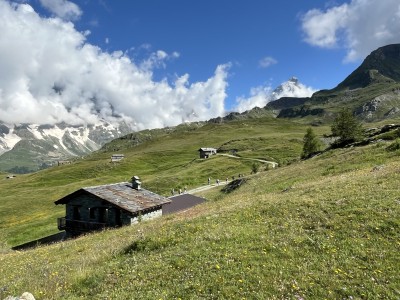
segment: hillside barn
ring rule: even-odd
[[[111,162],[119,162],[125,158],[124,154],[113,154],[111,157]]]
[[[217,149],[213,148],[201,148],[197,151],[199,151],[200,158],[208,158],[212,155],[216,154],[217,153]]]
[[[75,236],[95,230],[99,230],[110,227],[118,227],[137,223],[142,220],[152,219],[162,215],[162,206],[171,202],[169,199],[149,191],[141,188],[141,183],[139,177],[133,176],[131,182],[124,182],[113,184],[89,187],[82,188],[56,201],[55,205],[66,204],[66,216],[58,219],[58,226],[59,230],[65,230],[67,237]]]

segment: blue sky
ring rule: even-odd
[[[400,5],[397,0],[306,0],[302,1],[284,0],[277,1],[257,0],[208,0],[196,1],[174,0],[118,0],[0,0],[0,7],[2,11],[0,45],[0,121],[7,122],[57,123],[62,121],[70,123],[95,123],[100,117],[109,121],[124,119],[136,129],[170,126],[183,122],[201,120],[222,115],[232,110],[242,111],[255,106],[263,106],[272,99],[269,95],[273,89],[293,76],[297,77],[302,84],[298,93],[289,96],[309,96],[316,90],[333,88],[354,70],[370,52],[381,46],[400,42]]]
[[[228,106],[239,96],[247,95],[252,87],[266,84],[275,87],[293,76],[298,77],[301,82],[316,89],[333,88],[360,64],[360,59],[353,62],[343,63],[347,49],[339,46],[333,49],[320,49],[305,42],[301,26],[301,18],[308,10],[329,8],[329,1],[295,1],[291,0],[269,1],[262,0],[242,1],[221,0],[215,1],[152,0],[148,1],[75,1],[82,9],[82,17],[75,24],[80,31],[88,29],[92,31],[87,40],[107,51],[136,49],[128,54],[135,58],[140,59],[149,54],[141,47],[150,46],[149,51],[162,50],[168,53],[178,52],[180,57],[169,62],[165,68],[156,72],[156,78],[169,77],[179,74],[189,73],[191,81],[203,81],[210,77],[218,65],[230,63],[228,95]],[[259,62],[267,57],[272,58],[274,63],[267,67],[262,67]],[[338,6],[345,1],[337,1]]]

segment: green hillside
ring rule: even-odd
[[[400,264],[400,205],[398,192],[400,147],[398,141],[383,141],[367,146],[333,150],[308,160],[293,162],[273,170],[266,170],[254,175],[247,175],[247,182],[232,193],[224,193],[216,188],[202,195],[210,200],[190,210],[133,226],[89,235],[75,240],[21,252],[4,251],[0,256],[0,298],[29,291],[38,299],[300,299],[398,299],[400,295],[400,277],[398,271]],[[162,144],[154,140],[132,148],[128,153],[122,140],[117,143],[128,159],[120,166],[111,166],[107,161],[110,153],[100,153],[73,165],[16,178],[16,195],[6,201],[11,208],[21,201],[25,210],[50,206],[52,200],[79,186],[122,179],[137,170],[149,185],[167,191],[170,185],[160,180],[172,173],[170,178],[183,178],[189,175],[185,168],[198,173],[192,184],[201,183],[203,175],[216,168],[215,175],[228,171],[225,166],[232,163],[219,156],[201,162],[193,159],[199,146],[195,139],[201,136],[215,147],[223,142],[222,130],[234,129],[234,124],[210,125],[206,131],[201,127],[187,134],[189,140],[181,140],[184,135],[171,133],[160,138]],[[280,159],[293,159],[293,154],[283,157],[285,152],[294,154],[300,147],[297,141],[305,132],[301,125],[257,120],[258,127],[253,122],[237,124],[237,133],[231,135],[239,140],[242,127],[249,133],[242,138],[256,137],[257,131],[263,143],[271,141],[265,148],[282,145]],[[27,220],[28,213],[21,222],[35,226],[34,216],[47,220],[36,211]],[[23,232],[19,219],[16,206],[14,213],[15,230]],[[36,200],[18,199],[30,190]],[[236,165],[234,171],[245,171],[248,165]],[[320,136],[328,128],[315,128]],[[2,222],[2,231],[10,234],[11,228],[5,228]],[[2,190],[11,184],[2,182]],[[157,169],[160,175],[149,174]],[[192,149],[189,155],[183,149]],[[130,159],[136,162],[128,167]],[[271,128],[281,130],[280,135]],[[60,210],[51,213],[62,215]]]
[[[13,179],[0,178],[0,238],[10,246],[14,246],[26,242],[57,232],[56,218],[64,215],[64,207],[54,206],[54,201],[82,187],[129,180],[134,175],[140,176],[144,187],[164,195],[169,195],[172,188],[176,190],[185,186],[189,189],[206,184],[207,178],[222,179],[240,174],[250,174],[254,161],[247,158],[275,161],[282,165],[287,164],[301,156],[302,139],[307,127],[287,120],[277,120],[271,117],[256,118],[218,123],[185,124],[178,127],[146,131],[126,136],[107,145],[100,151],[80,160],[75,161],[70,165],[57,166],[33,174],[19,175]],[[233,148],[238,158],[219,155],[206,160],[200,159],[197,150],[201,147],[221,147],[228,155]],[[126,158],[119,163],[111,163],[110,157],[114,153],[122,153]],[[321,134],[329,132],[328,127],[316,127],[315,130]],[[269,169],[269,165],[260,163],[260,170]]]

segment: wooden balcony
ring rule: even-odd
[[[91,222],[78,220],[73,220],[67,219],[64,217],[57,219],[58,229],[61,230],[72,231],[81,232],[85,232],[97,230],[101,230],[106,228],[106,223]]]

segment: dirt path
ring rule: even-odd
[[[198,187],[187,191],[186,193],[191,194],[193,194],[199,192],[208,190],[216,187],[225,185],[229,183],[230,181],[227,182],[223,180],[218,184],[211,184]],[[239,159],[256,161],[272,165],[273,168],[276,168],[278,165],[278,163],[271,161],[264,160],[260,159],[248,158],[244,158],[228,154],[216,154],[219,155],[234,158]]]
[[[273,168],[276,168],[278,165],[278,163],[271,161],[264,160],[251,158],[244,158],[228,154],[218,154],[216,155],[220,155],[229,157],[238,159],[249,160],[256,161],[269,164],[272,165]]]
[[[220,185],[214,184],[212,184],[198,187],[187,191],[188,194],[192,194],[194,193],[203,191],[220,186],[222,186],[228,184],[224,181],[222,181],[218,184]],[[229,181],[228,182],[229,184]]]

